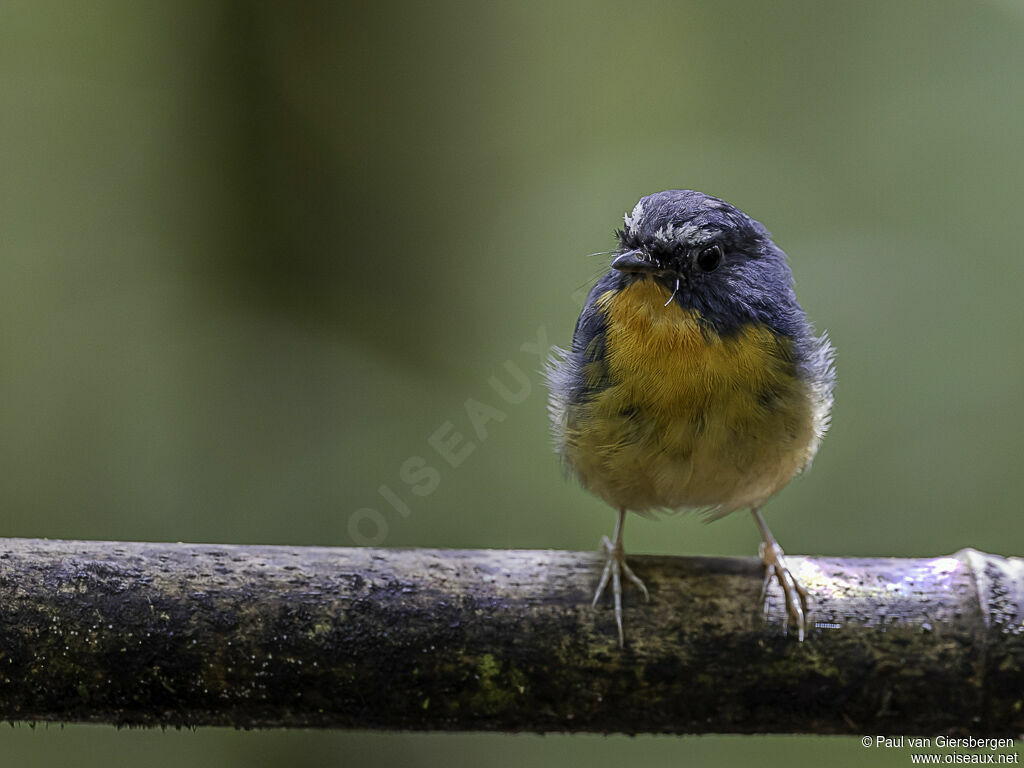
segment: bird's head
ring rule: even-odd
[[[720,331],[727,331],[749,321],[763,322],[776,327],[798,326],[803,319],[792,289],[792,277],[784,254],[772,241],[769,233],[761,224],[721,199],[692,190],[668,190],[642,198],[624,218],[624,228],[616,232],[620,243],[610,267],[622,275],[624,283],[642,279],[655,279],[671,293],[668,303],[675,301],[684,308],[696,310]]]

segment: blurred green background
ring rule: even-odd
[[[4,536],[295,544],[594,549],[614,523],[611,511],[561,476],[549,442],[539,357],[523,344],[568,343],[583,289],[606,264],[612,230],[639,196],[669,187],[692,187],[726,198],[766,224],[791,258],[802,304],[840,350],[834,426],[810,474],[789,486],[766,512],[787,551],[836,555],[936,555],[971,546],[1008,555],[1024,552],[1020,455],[1024,366],[1020,213],[1024,197],[1024,6],[1019,2],[703,2],[336,3],[122,2],[0,4],[0,496]],[[721,737],[661,738],[330,733],[120,732],[108,727],[12,728],[0,737],[4,765],[224,766],[621,764],[906,765],[906,751],[866,752],[856,739]],[[706,527],[693,518],[630,521],[629,551],[753,555],[759,538],[747,515],[736,515]],[[476,446],[459,468],[444,464],[427,440],[438,429],[457,431]],[[419,455],[441,472],[437,491],[420,498],[402,480],[402,463]],[[528,396],[511,406],[494,395],[490,376],[513,385],[507,360],[531,376]],[[502,408],[483,439],[474,433],[464,408],[469,397]]]

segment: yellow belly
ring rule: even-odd
[[[651,279],[643,279],[622,290],[603,294],[597,301],[608,319],[604,357],[584,373],[592,382],[604,379],[611,383],[588,402],[571,406],[567,415],[565,455],[587,488],[615,507],[638,511],[654,508],[717,507],[721,513],[762,504],[811,461],[820,439],[814,428],[814,406],[809,388],[797,378],[790,339],[776,336],[768,327],[751,325],[725,338],[701,326],[698,315],[673,303],[664,307],[669,292]]]

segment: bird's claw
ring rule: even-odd
[[[649,593],[644,583],[632,570],[627,564],[624,550],[621,543],[613,544],[606,535],[602,540],[602,545],[607,557],[598,586],[591,605],[596,606],[610,580],[612,584],[612,588],[616,621],[620,647],[624,647],[624,636],[622,614],[622,577],[623,573],[643,593],[645,600],[649,602]]]
[[[786,565],[783,550],[774,542],[770,545],[762,543],[760,547],[760,554],[765,566],[765,575],[761,592],[761,600],[766,618],[768,614],[767,592],[773,578],[778,582],[784,596],[786,611],[782,630],[788,633],[788,624],[791,619],[797,630],[798,641],[803,642],[807,625],[808,603],[809,594]]]

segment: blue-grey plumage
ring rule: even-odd
[[[625,511],[698,508],[717,516],[742,508],[751,508],[763,536],[765,563],[783,587],[788,610],[802,638],[806,615],[806,594],[783,563],[782,552],[760,517],[759,507],[811,463],[828,426],[834,380],[833,351],[826,335],[816,336],[795,296],[787,260],[763,226],[723,200],[689,190],[671,190],[643,198],[625,217],[611,269],[594,286],[580,315],[569,351],[560,351],[549,364],[550,411],[558,452],[585,487],[620,511],[614,541],[605,540],[609,558],[594,602],[612,578],[621,643],[621,573],[644,588],[625,563],[622,534]]]

